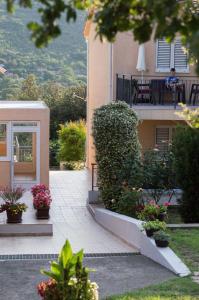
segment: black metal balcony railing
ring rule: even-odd
[[[117,75],[116,86],[116,100],[124,101],[131,106],[138,104],[164,105],[173,105],[175,108],[179,102],[184,103],[188,105],[199,105],[199,77],[190,77],[192,78],[179,77],[178,83],[167,86],[165,78],[158,76],[143,76],[145,77],[134,75]]]

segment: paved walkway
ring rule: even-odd
[[[96,281],[99,287],[100,299],[104,299],[106,297],[111,295],[124,293],[132,291],[136,289],[148,286],[152,284],[156,284],[175,277],[171,272],[153,262],[149,259],[140,255],[130,255],[132,256],[93,258],[85,258],[85,265],[95,270],[96,271],[90,274],[92,281]],[[42,276],[40,273],[40,269],[49,269],[49,265],[48,261],[6,261],[4,262],[0,262],[0,299],[5,300],[25,300],[29,299],[34,300],[39,300],[36,289],[36,285],[43,279],[47,280],[47,277]]]
[[[82,248],[84,249],[85,253],[114,253],[135,252],[136,250],[127,245],[97,224],[90,215],[86,207],[87,194],[90,187],[90,174],[86,171],[50,171],[50,186],[53,202],[50,214],[51,214],[51,222],[53,222],[53,237],[9,237],[0,238],[0,255],[7,254],[54,254],[59,252],[66,239],[69,239],[75,252]],[[29,205],[32,205],[29,194],[27,201],[28,201]]]

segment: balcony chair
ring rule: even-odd
[[[138,81],[134,79],[132,81],[133,99],[133,103],[135,104],[142,103],[146,103],[146,100],[148,103],[152,103],[151,100],[151,88],[150,83],[138,83]]]
[[[191,89],[189,101],[190,106],[191,104],[194,105],[196,104],[196,98],[199,98],[197,97],[199,94],[199,84],[192,84]]]

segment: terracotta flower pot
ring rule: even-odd
[[[21,211],[16,214],[13,214],[12,211],[7,210],[6,212],[7,214],[7,223],[21,223],[22,221],[22,213]]]
[[[156,246],[161,247],[161,248],[168,247],[169,243],[169,241],[157,240],[155,240]]]
[[[37,219],[49,219],[49,209],[51,208],[48,207],[46,208],[37,208],[37,210],[36,215]]]
[[[148,237],[152,237],[155,232],[159,230],[149,229],[145,229],[146,233],[146,234]]]

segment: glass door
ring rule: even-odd
[[[39,131],[37,127],[30,127],[14,126],[13,124],[12,129],[12,180],[13,186],[19,186],[23,187],[27,189],[31,188],[31,186],[39,182],[39,176],[40,172],[39,167],[40,167],[39,160],[40,149],[39,148]]]

